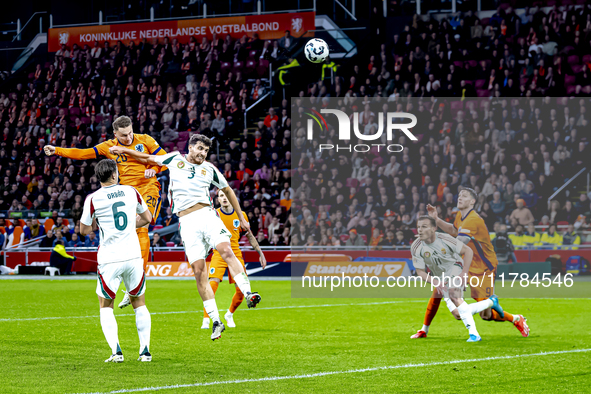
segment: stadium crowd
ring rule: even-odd
[[[585,99],[561,101],[541,98],[547,96],[588,96],[591,92],[591,5],[580,8],[529,9],[520,17],[509,8],[500,8],[492,17],[481,20],[469,12],[439,21],[417,18],[400,33],[390,38],[379,36],[356,58],[338,68],[333,79],[298,81],[298,86],[307,86],[299,95],[314,98],[313,106],[321,107],[326,97],[341,97],[344,105],[362,111],[361,124],[367,134],[376,126],[376,111],[364,107],[371,97],[387,97],[390,110],[407,104],[403,99],[435,98],[413,108],[431,116],[428,126],[415,132],[423,137],[417,145],[409,145],[420,154],[355,153],[352,158],[313,149],[331,137],[329,133],[310,143],[302,139],[303,114],[284,100],[251,129],[244,129],[244,110],[267,91],[261,77],[267,74],[268,61],[282,61],[282,54],[297,46],[298,40],[287,33],[280,40],[264,41],[255,36],[234,40],[229,37],[179,43],[177,39],[112,45],[97,42],[84,48],[63,46],[49,63],[37,65],[27,81],[0,95],[0,119],[4,128],[0,144],[1,188],[0,211],[53,211],[53,221],[67,213],[73,221],[64,229],[54,229],[48,237],[65,238],[69,246],[90,242],[79,234],[78,222],[84,197],[98,187],[91,161],[79,162],[42,155],[45,143],[65,147],[89,148],[112,136],[111,122],[121,114],[133,118],[135,132],[151,134],[166,150],[185,150],[190,133],[205,133],[219,142],[220,156],[214,148],[210,160],[221,169],[238,193],[261,245],[339,245],[408,245],[415,219],[428,202],[437,205],[440,215],[451,218],[458,188],[469,185],[479,192],[477,208],[491,228],[497,221],[511,225],[567,222],[579,225],[590,208],[586,195],[562,208],[558,201],[547,209],[544,199],[579,167],[588,150],[586,137],[580,129],[587,125]],[[541,97],[532,103],[523,101],[519,110],[499,97]],[[153,245],[181,244],[177,233],[164,239],[157,234]],[[157,226],[174,224],[177,218],[168,211],[162,213]],[[44,233],[35,220],[25,230],[27,237]],[[169,206],[164,189],[162,206]],[[481,97],[486,106],[469,98]],[[292,171],[292,150],[297,153]],[[292,140],[291,129],[298,131]]]
[[[583,99],[469,99],[464,102],[457,99],[402,99],[392,100],[351,97],[339,100],[339,107],[351,113],[363,109],[359,115],[359,129],[372,136],[378,128],[378,117],[389,111],[401,112],[404,108],[415,114],[425,127],[412,129],[418,141],[411,141],[402,134],[393,136],[405,150],[397,154],[374,146],[367,152],[330,149],[318,150],[319,144],[345,146],[368,143],[362,140],[340,141],[332,126],[317,132],[313,141],[306,140],[305,115],[298,114],[293,117],[295,136],[292,152],[298,162],[298,170],[293,174],[294,200],[292,206],[296,237],[291,241],[300,245],[399,246],[408,245],[414,238],[413,230],[417,217],[426,214],[426,204],[435,206],[440,217],[450,222],[455,219],[458,192],[466,187],[474,190],[478,196],[474,209],[483,217],[490,230],[504,223],[520,234],[542,230],[550,235],[517,245],[568,244],[576,229],[586,226],[591,218],[591,205],[586,192],[572,193],[569,199],[562,195],[548,206],[547,200],[565,181],[584,167],[588,153],[587,136],[581,131],[587,123],[585,116],[588,101]],[[556,227],[550,224],[569,225],[565,236],[554,236]],[[314,99],[301,99],[298,104],[309,107],[319,102]],[[381,140],[373,143],[389,144],[383,132]]]
[[[166,38],[161,42],[120,43],[111,47],[108,42],[69,48],[64,45],[46,65],[38,64],[25,83],[17,83],[10,92],[0,93],[0,117],[3,132],[0,144],[0,163],[3,182],[0,198],[0,210],[10,214],[22,212],[51,212],[52,226],[39,226],[38,216],[25,224],[18,220],[0,219],[5,231],[0,237],[8,237],[19,224],[24,224],[23,240],[46,234],[40,246],[53,246],[64,237],[66,246],[97,246],[99,233],[86,237],[80,234],[78,224],[85,196],[99,187],[93,168],[96,161],[77,161],[43,155],[43,147],[47,144],[69,148],[90,148],[101,142],[113,137],[111,123],[121,114],[133,118],[135,132],[150,134],[167,150],[186,151],[190,133],[203,133],[218,141],[208,159],[220,167],[246,204],[245,208],[256,230],[259,222],[271,242],[278,242],[273,236],[285,222],[285,208],[280,208],[279,193],[290,180],[289,123],[287,102],[269,110],[269,115],[251,130],[244,130],[244,110],[266,93],[267,86],[259,77],[268,74],[268,65],[295,44],[296,40],[287,34],[277,41],[263,41],[257,38],[233,40],[229,37],[183,43]],[[177,219],[169,209],[163,209],[155,228],[176,223]],[[164,185],[162,206],[168,207],[165,173],[160,181]],[[158,234],[154,239],[154,246],[167,244]],[[222,149],[222,161],[217,158],[218,147]],[[63,228],[61,222],[66,217],[70,219]],[[178,235],[173,240],[180,242]]]
[[[492,17],[481,20],[470,12],[439,22],[432,19],[425,21],[416,16],[403,32],[385,43],[379,40],[366,54],[366,63],[357,62],[340,70],[330,82],[311,83],[299,96],[313,98],[311,103],[299,104],[292,110],[295,138],[292,150],[300,168],[294,179],[295,197],[293,213],[296,237],[291,240],[300,245],[395,246],[409,245],[413,237],[412,228],[418,215],[423,214],[428,203],[436,206],[440,216],[453,220],[458,188],[473,187],[479,195],[475,208],[485,219],[490,229],[499,221],[522,233],[532,223],[542,226],[545,236],[533,235],[535,242],[516,241],[518,245],[558,245],[580,242],[575,231],[591,218],[589,199],[584,193],[574,200],[553,201],[549,208],[545,200],[581,167],[588,152],[586,108],[588,100],[573,97],[588,97],[591,92],[591,5],[582,7],[554,7],[548,14],[539,8],[526,9],[519,17],[505,4]],[[324,131],[312,142],[304,138],[305,119],[301,106],[319,109],[328,105],[327,97],[345,97],[337,105],[351,112],[359,111],[360,130],[366,134],[375,134],[378,112],[400,110],[431,116],[427,129],[418,131],[422,138],[418,144],[400,143],[409,147],[403,154],[371,153],[338,154],[333,150],[318,153],[318,146],[323,143],[336,144],[334,130]],[[362,97],[388,97],[386,110],[383,101],[372,108],[375,100]],[[549,224],[572,225],[562,234]],[[520,101],[501,100],[502,97],[520,97]],[[549,99],[568,95],[568,100]],[[469,97],[482,97],[479,102]]]

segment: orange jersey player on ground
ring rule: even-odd
[[[92,148],[84,149],[71,149],[56,147],[49,145],[44,146],[45,155],[56,155],[77,160],[97,159],[102,156],[115,160],[117,164],[121,184],[135,187],[143,197],[152,215],[153,224],[158,217],[161,205],[160,194],[161,186],[155,177],[156,173],[166,169],[165,167],[152,167],[145,162],[124,154],[111,154],[108,148],[119,145],[126,146],[141,152],[145,152],[154,155],[162,155],[167,154],[151,136],[143,134],[134,134],[131,119],[126,116],[120,116],[113,123],[115,138],[101,143]],[[149,258],[150,240],[148,234],[149,224],[136,230],[140,243],[145,270]],[[127,294],[124,299],[118,306],[122,308],[130,304]]]
[[[223,222],[225,226],[231,233],[231,248],[238,260],[245,266],[244,260],[239,245],[239,240],[244,233],[242,232],[238,215],[233,208],[224,192],[219,190],[217,196],[221,207],[216,210]],[[218,251],[214,249],[211,261],[209,267],[209,282],[215,295],[219,285],[223,278],[224,274],[228,268],[227,264],[223,259]],[[237,286],[228,311],[224,316],[226,320],[228,327],[232,328],[236,326],[233,319],[233,314],[243,301],[244,296]],[[263,269],[266,267],[266,260],[254,235],[249,230],[246,234],[252,247],[258,252],[260,263]],[[209,329],[210,319],[204,309],[204,319],[201,329]],[[228,280],[230,284],[235,283],[229,271],[228,272]],[[248,221],[246,214],[242,212],[245,220]]]
[[[498,263],[497,257],[490,239],[490,235],[484,221],[473,208],[478,196],[472,189],[465,188],[459,192],[457,206],[459,211],[453,224],[446,222],[438,217],[436,208],[430,205],[427,206],[428,214],[435,219],[439,228],[445,232],[455,237],[470,247],[474,255],[469,272],[468,282],[471,288],[471,295],[477,302],[488,298],[494,294],[494,280]],[[482,319],[490,321],[511,321],[524,337],[529,336],[529,328],[523,315],[514,315],[505,311],[503,316],[489,308],[479,313]],[[426,337],[431,323],[437,312],[441,299],[434,294],[430,299],[425,316],[423,328],[410,338],[422,338]],[[471,280],[474,276],[473,282],[480,285],[473,287]]]

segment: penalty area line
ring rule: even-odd
[[[123,389],[106,392],[96,392],[88,394],[109,394],[126,393],[148,391],[153,391],[182,388],[200,387],[229,384],[235,384],[256,382],[277,381],[295,379],[304,379],[336,375],[352,374],[368,372],[391,370],[428,367],[476,362],[504,360],[522,358],[587,352],[591,351],[591,347],[586,349],[580,349],[523,354],[468,359],[444,361],[425,363],[416,363],[377,367],[373,367],[338,371],[331,371],[307,374],[268,377],[208,382],[184,384],[128,389]]]

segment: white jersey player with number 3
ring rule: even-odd
[[[98,276],[96,292],[99,298],[101,326],[113,355],[105,362],[123,362],[124,358],[118,340],[117,325],[113,312],[114,299],[122,280],[125,285],[136,315],[136,322],[140,343],[140,352],[139,361],[151,361],[152,356],[149,351],[151,323],[151,317],[145,305],[145,276],[141,251],[136,229],[150,223],[152,216],[144,200],[135,188],[118,184],[118,174],[116,162],[107,158],[98,163],[94,171],[101,184],[101,188],[86,198],[81,219],[81,234],[87,235],[97,227],[100,231],[100,244],[97,255],[98,265]]]
[[[170,174],[169,194],[172,202],[173,212],[179,216],[180,232],[188,259],[193,269],[199,293],[204,303],[204,309],[213,321],[212,340],[218,339],[225,328],[220,319],[213,291],[208,282],[208,270],[206,259],[211,249],[215,248],[226,263],[236,284],[245,297],[249,308],[255,307],[261,300],[260,294],[251,291],[250,283],[241,262],[237,259],[232,250],[230,241],[231,235],[215,210],[210,195],[211,184],[223,191],[237,214],[243,231],[250,231],[248,222],[244,217],[236,196],[223,176],[215,166],[205,160],[212,143],[208,137],[195,133],[189,140],[189,153],[185,155],[175,152],[160,156],[150,155],[119,146],[110,147],[110,152],[116,154],[125,154],[138,159],[147,160],[149,164],[168,167]]]

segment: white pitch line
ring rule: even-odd
[[[88,394],[112,394],[125,393],[183,388],[209,386],[227,384],[234,384],[256,382],[275,381],[295,379],[303,379],[327,376],[389,370],[426,367],[476,362],[501,360],[542,356],[563,354],[587,352],[591,351],[591,347],[586,349],[566,350],[560,351],[544,352],[529,354],[523,354],[459,360],[455,360],[425,363],[407,364],[377,367],[339,371],[331,371],[308,374],[281,376],[276,376],[260,378],[220,381],[175,385],[171,385],[155,387],[149,387],[130,389],[124,389],[107,392],[97,392]]]
[[[424,300],[410,300],[408,301],[392,301],[380,302],[360,303],[338,304],[328,304],[306,305],[279,306],[277,307],[264,307],[256,308],[256,310],[269,310],[286,309],[309,308],[329,307],[348,306],[378,305],[385,304],[425,302]],[[99,315],[88,315],[86,316],[73,316],[51,317],[21,318],[6,318],[0,319],[0,322],[33,321],[48,320],[73,319],[99,318]],[[183,314],[202,313],[202,310],[197,310],[193,311],[180,311],[158,312],[150,312],[151,315]],[[135,316],[135,314],[119,314],[115,317],[124,316]],[[224,309],[219,309],[220,312],[227,311]],[[250,309],[242,309],[244,312]]]

